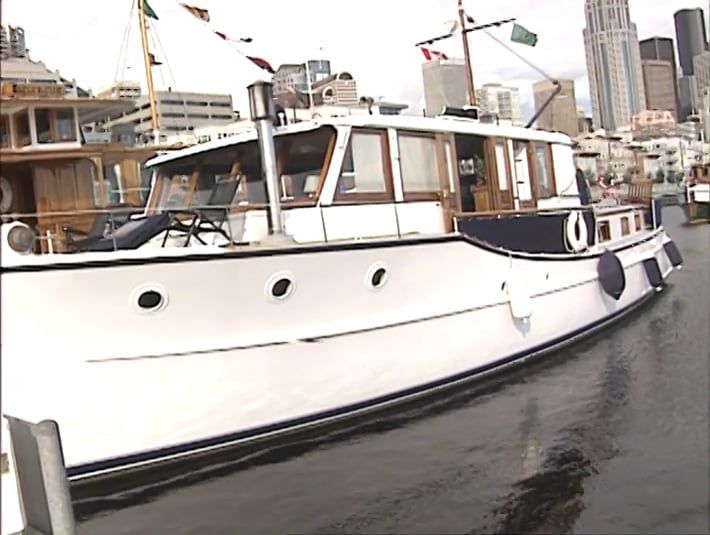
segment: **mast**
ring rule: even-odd
[[[144,62],[146,73],[147,84],[151,114],[152,126],[154,134],[154,142],[158,142],[157,133],[158,135],[158,121],[152,74],[152,67],[148,48],[147,29],[147,24],[145,18],[145,14],[146,0],[139,0],[139,8],[138,13],[141,38]]]
[[[465,66],[467,77],[468,99],[470,105],[475,106],[476,104],[476,100],[473,75],[470,57],[469,46],[467,34],[465,31],[465,12],[462,4],[462,0],[458,0],[458,11],[461,30],[461,35],[463,42],[463,46]]]

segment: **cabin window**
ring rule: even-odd
[[[643,226],[642,218],[641,214],[637,213],[634,215],[635,221],[635,227],[637,231],[638,231],[642,230]]]
[[[28,112],[25,110],[15,114],[13,117],[14,130],[16,146],[21,147],[26,146],[31,144],[31,139],[29,119]]]
[[[340,201],[361,200],[388,200],[393,198],[391,182],[385,163],[388,159],[387,155],[387,140],[384,132],[374,131],[362,131],[354,130],[351,134],[343,165],[337,186],[335,198]]]
[[[537,176],[537,199],[552,197],[554,193],[553,188],[553,182],[552,171],[548,154],[548,149],[546,145],[536,145],[534,154]]]
[[[508,185],[509,181],[508,170],[506,156],[506,146],[505,142],[495,142],[495,154],[498,179],[498,186],[501,191],[505,191],[509,189]]]
[[[488,211],[493,207],[488,188],[490,167],[486,160],[486,138],[472,135],[455,134],[455,141],[459,176],[461,212]]]
[[[53,115],[55,126],[56,141],[76,141],[77,138],[75,128],[74,114],[71,108],[59,109],[53,110]]]
[[[193,171],[193,165],[178,167],[162,172],[160,178],[162,182],[162,190],[158,204],[158,207],[162,209],[183,209],[187,207],[187,196],[189,189],[190,181]]]
[[[76,136],[73,110],[70,108],[54,109],[42,108],[38,108],[34,111],[37,134],[37,139],[39,143],[52,143],[76,140]]]
[[[336,131],[329,127],[324,127],[313,131],[276,137],[275,144],[279,176],[279,183],[281,199],[285,202],[305,202],[311,204],[315,202],[321,184],[327,171],[335,141]]]
[[[104,165],[104,177],[107,190],[108,204],[117,204],[122,202],[122,181],[120,164]]]
[[[436,149],[436,140],[434,136],[403,133],[398,133],[398,139],[400,166],[403,190],[406,198],[407,193],[439,192],[440,188]]]
[[[620,218],[621,226],[621,232],[622,236],[626,236],[630,233],[630,229],[629,218],[625,217]]]
[[[37,141],[40,143],[48,143],[52,141],[52,134],[51,129],[50,114],[48,109],[35,109],[34,113],[35,117],[35,122],[37,134]]]
[[[608,221],[603,221],[599,223],[599,240],[603,242],[603,241],[607,241],[611,240],[611,234],[610,225]]]
[[[240,163],[236,156],[237,153],[233,147],[229,147],[209,152],[208,152],[197,162],[196,169],[199,171],[197,177],[191,177],[195,182],[192,188],[192,193],[187,195],[186,200],[189,200],[189,206],[192,208],[204,207],[208,205],[215,185],[219,182],[226,180],[234,179],[240,175]],[[231,205],[234,199],[231,199],[227,202]],[[225,203],[222,199],[217,202]]]
[[[9,117],[6,115],[0,115],[0,145],[3,149],[11,146],[10,131]]]

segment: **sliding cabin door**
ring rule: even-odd
[[[391,236],[400,236],[396,211],[387,131],[378,129],[357,129],[351,130],[343,163],[337,183],[332,205],[322,207],[323,221],[327,241]]]
[[[492,194],[493,163],[489,140],[484,137],[470,134],[454,134],[455,143],[456,163],[458,170],[458,204],[462,213],[485,212],[494,210],[495,205]]]
[[[397,202],[395,206],[401,236],[412,233],[436,234],[451,231],[453,227],[453,217],[451,197],[451,140],[440,134],[401,130],[390,134],[394,182]],[[401,183],[401,197],[397,190]]]
[[[512,210],[515,208],[513,200],[513,189],[511,177],[511,168],[507,140],[500,138],[494,138],[490,140],[491,160],[495,162],[495,179],[491,184],[492,193],[496,210]]]

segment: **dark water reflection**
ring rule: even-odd
[[[652,302],[609,331],[535,363],[421,405],[374,417],[353,427],[204,467],[163,482],[97,500],[85,500],[77,506],[81,533],[554,533],[708,533],[710,318],[710,227],[682,227],[679,207],[665,208],[664,218],[685,259],[684,269],[673,274],[672,285]]]

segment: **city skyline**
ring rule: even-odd
[[[410,104],[409,113],[421,113],[424,103],[421,75],[422,54],[413,43],[445,32],[446,23],[456,18],[456,0],[434,0],[417,4],[416,10],[402,0],[386,2],[363,0],[346,17],[332,10],[331,4],[318,0],[305,0],[297,4],[267,0],[240,11],[237,3],[203,0],[188,3],[210,10],[211,25],[232,36],[254,38],[252,43],[238,46],[242,53],[264,58],[274,66],[322,57],[332,60],[333,71],[346,70],[354,75],[362,94]],[[131,0],[103,3],[100,12],[92,0],[69,0],[61,5],[35,0],[5,0],[2,4],[3,23],[24,26],[31,56],[93,91],[113,81]],[[171,85],[184,90],[232,93],[236,108],[247,113],[245,86],[265,74],[180,7],[176,0],[149,0],[161,19],[154,24],[166,54],[157,46],[157,57],[165,64],[153,71],[159,89]],[[512,44],[514,49],[554,77],[574,79],[578,105],[591,110],[582,33],[584,25],[584,0],[539,3],[531,0],[501,0],[497,2],[464,2],[467,12],[482,23],[512,17],[540,37],[536,47]],[[543,77],[479,31],[470,35],[475,86],[497,82],[520,88],[524,119],[532,114],[532,84]],[[652,6],[642,0],[630,0],[631,19],[636,23],[640,40],[657,35],[675,38],[672,15],[681,8],[707,8],[706,1],[667,0]],[[126,77],[145,84],[137,29],[134,22]],[[452,57],[462,57],[460,37],[438,42],[435,48]],[[509,44],[510,25],[490,31]],[[43,17],[35,16],[41,8]]]

